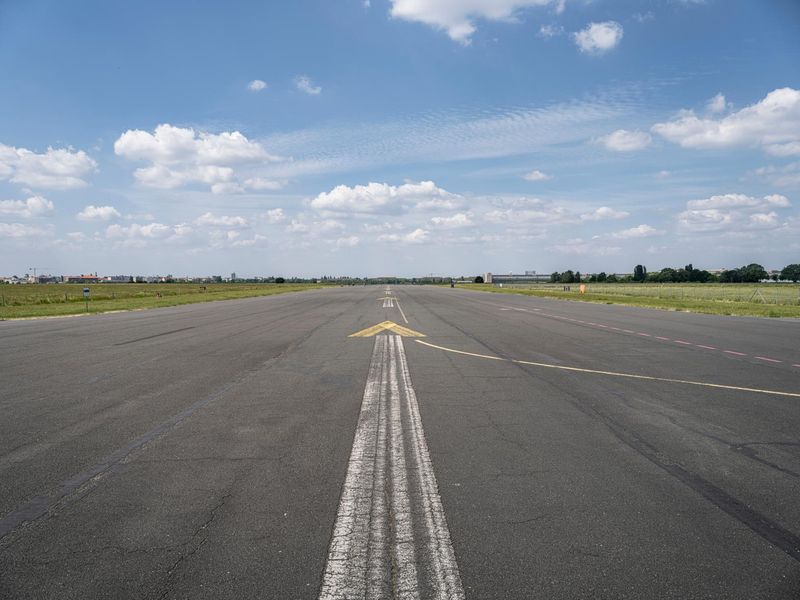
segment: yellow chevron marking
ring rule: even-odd
[[[390,321],[385,321],[352,334],[347,337],[371,337],[384,331],[387,331],[394,334],[406,337],[426,337],[424,334],[402,326]]]

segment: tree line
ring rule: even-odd
[[[640,264],[635,266],[632,274],[628,275],[607,274],[603,272],[592,274],[583,274],[579,271],[568,270],[563,272],[553,272],[550,276],[550,283],[562,283],[566,284],[579,283],[683,283],[691,282],[702,283],[754,283],[769,279],[776,281],[789,281],[796,282],[800,281],[800,264],[790,264],[783,268],[780,273],[770,276],[763,266],[756,263],[752,263],[735,269],[725,270],[717,274],[701,269],[695,269],[691,263],[682,268],[664,268],[659,271],[648,272],[645,266]]]

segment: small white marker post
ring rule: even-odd
[[[85,301],[86,311],[88,314],[89,310],[88,302],[89,300],[90,290],[88,287],[84,287],[86,288],[83,288],[83,294]]]

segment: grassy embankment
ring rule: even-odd
[[[564,284],[505,284],[501,289],[498,285],[482,284],[466,284],[458,287],[490,292],[515,294],[608,304],[619,304],[669,310],[725,315],[771,317],[791,317],[800,318],[800,285],[792,284],[596,284],[588,283],[585,294],[579,294],[579,284],[569,284],[570,291],[564,291]]]
[[[90,287],[89,313],[155,308],[213,301],[271,295],[320,288],[324,286],[317,284],[131,284],[122,283],[88,285],[74,284],[0,285],[0,319],[78,314],[86,313],[86,308],[82,291],[84,287]]]

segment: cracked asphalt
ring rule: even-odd
[[[426,334],[425,341],[465,352],[550,364],[797,393],[800,387],[800,322],[709,316],[434,288],[391,286],[410,322],[406,325],[397,307],[383,307],[384,286],[335,289],[91,317],[0,323],[0,598],[317,598],[374,344],[373,340],[346,336],[387,319]],[[800,398],[562,371],[445,352],[405,339],[408,363],[466,598],[696,598],[755,599],[800,598]]]

